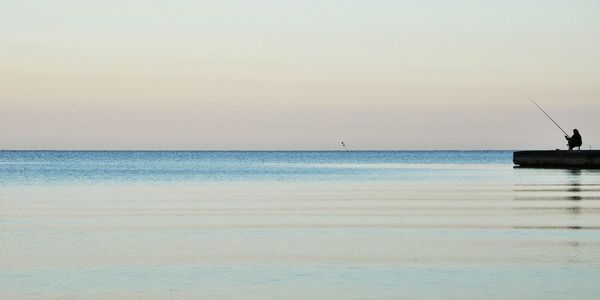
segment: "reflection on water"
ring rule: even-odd
[[[569,200],[574,201],[578,201],[582,200],[582,195],[581,197],[580,192],[582,192],[580,180],[581,170],[577,169],[570,169],[568,170],[567,170],[570,176],[569,177],[571,178],[571,182],[569,183],[570,187],[568,191],[569,191],[570,195],[569,196]],[[581,210],[580,206],[575,206],[576,210],[580,212]]]
[[[582,200],[581,192],[582,192],[580,180],[581,170],[575,169],[569,169],[568,171],[571,179],[570,186],[571,186],[568,191],[570,193],[568,201],[574,201],[573,205],[567,208],[568,212],[576,216],[582,213],[582,208],[577,202]]]
[[[579,233],[586,232],[596,235],[600,230],[598,219],[600,215],[598,175],[598,170],[576,170],[541,170],[533,172],[529,170],[523,171],[535,176],[521,177],[520,181],[513,186],[513,198],[516,207],[521,207],[522,203],[532,206],[530,210],[538,221],[531,224],[514,226],[515,230],[537,231],[541,230],[557,234],[561,231],[560,240],[565,246],[561,264],[565,267],[577,266],[585,263],[589,257],[590,244],[597,239]],[[548,214],[549,207],[562,214]],[[545,255],[548,249],[539,249],[538,255]],[[598,257],[594,256],[593,261],[597,262]]]
[[[578,224],[578,217],[587,210],[596,210],[596,206],[587,208],[581,206],[581,201],[591,201],[600,200],[600,197],[595,195],[600,191],[597,184],[581,184],[582,170],[576,169],[568,169],[564,170],[558,169],[551,172],[562,173],[566,174],[564,182],[558,182],[554,184],[540,184],[539,182],[515,184],[513,189],[515,201],[528,201],[542,203],[549,201],[558,201],[560,206],[554,207],[565,211],[565,214],[570,215],[570,220],[572,224],[567,226],[558,226],[548,225],[529,227],[519,226],[515,228],[550,228],[557,229],[562,228],[575,230],[586,229],[598,229],[594,226],[582,226]],[[534,175],[530,180],[538,180]],[[545,208],[541,207],[537,210],[541,211]],[[547,173],[549,170],[541,170]]]
[[[146,299],[248,298],[385,299],[599,299],[600,288],[600,173],[593,170],[512,169],[509,152],[463,152],[333,153],[186,153],[0,153],[0,283],[3,298],[54,299],[70,298],[108,299],[136,297]]]

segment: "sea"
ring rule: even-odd
[[[81,151],[0,151],[0,299],[600,299],[600,170],[538,169],[514,168],[511,151]]]

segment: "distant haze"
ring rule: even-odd
[[[140,1],[43,1],[11,0],[0,3],[0,149],[299,149],[339,149],[343,139],[350,149],[553,149],[565,146],[563,134],[521,94],[528,93],[566,130],[580,129],[585,146],[600,147],[600,1],[355,1],[339,0],[275,1]]]

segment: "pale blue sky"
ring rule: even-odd
[[[342,138],[354,149],[464,149],[557,148],[564,144],[559,131],[520,94],[526,90],[566,129],[579,128],[586,144],[600,148],[600,22],[600,1],[0,1],[0,148],[23,149],[336,149]]]

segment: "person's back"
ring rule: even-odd
[[[580,148],[582,144],[582,138],[577,129],[574,129],[573,131],[573,135],[569,138],[568,136],[567,138],[568,142],[569,150],[571,150],[576,147],[580,149]]]

